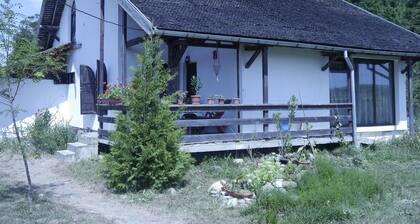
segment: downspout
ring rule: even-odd
[[[348,54],[348,52],[346,49],[344,52],[344,58],[349,69],[350,69],[351,89],[352,109],[352,127],[353,137],[353,141],[356,146],[359,146],[359,143],[357,137],[357,123],[356,104],[356,97],[355,78],[355,70],[352,62]]]

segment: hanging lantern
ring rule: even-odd
[[[213,50],[213,68],[216,76],[216,80],[218,83],[219,79],[219,74],[221,66],[220,63],[219,53],[219,49],[218,46],[214,52]]]

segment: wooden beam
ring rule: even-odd
[[[98,82],[99,80],[98,87],[98,94],[102,94],[104,91],[104,84],[103,86],[104,78],[104,45],[105,41],[104,36],[104,22],[105,2],[106,1],[102,0],[100,2],[100,19],[101,17],[100,24],[100,42],[99,40],[100,48],[100,58],[99,73]]]
[[[335,56],[330,60],[329,58],[328,62],[320,69],[323,71],[327,70],[331,65],[331,64],[339,58],[339,56]]]
[[[254,62],[261,52],[263,50],[260,48],[256,50],[255,51],[249,60],[246,62],[245,67],[247,69],[251,67]]]
[[[264,46],[262,50],[262,73],[263,91],[263,104],[268,104],[268,47],[266,46]],[[263,112],[263,116],[264,118],[268,118],[268,110],[264,110]],[[264,132],[268,132],[268,124],[264,124],[263,127]]]
[[[127,40],[126,43],[127,48],[129,48],[137,45],[143,42],[144,41],[144,37],[137,37],[130,40]]]
[[[409,131],[411,136],[414,136],[415,132],[415,128],[414,111],[414,95],[413,76],[413,65],[412,61],[408,61],[407,63],[408,67],[407,72],[408,85],[409,99]]]

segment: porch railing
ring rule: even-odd
[[[223,105],[174,105],[170,107],[172,111],[182,110],[182,114],[207,113],[221,113],[230,112],[237,115],[233,118],[218,118],[220,119],[208,118],[197,119],[185,118],[177,121],[178,126],[186,129],[187,133],[183,138],[183,143],[195,143],[224,142],[254,140],[268,140],[278,138],[279,133],[273,126],[277,122],[272,118],[240,118],[240,112],[261,112],[261,116],[265,112],[281,112],[281,114],[287,116],[289,108],[288,105],[280,104],[227,104]],[[297,116],[290,125],[294,124],[317,123],[324,123],[323,127],[327,126],[328,128],[315,128],[310,131],[301,129],[295,130],[285,130],[281,132],[287,134],[293,138],[307,137],[308,133],[310,138],[325,137],[332,137],[336,136],[337,129],[328,124],[336,122],[336,117],[331,115],[331,111],[338,110],[348,110],[348,115],[339,116],[340,123],[345,124],[339,131],[346,136],[353,136],[351,111],[352,107],[352,103],[342,103],[340,104],[299,105],[297,112],[302,111],[323,111],[325,115],[327,110],[329,115],[323,116]],[[100,126],[99,133],[100,138],[105,139],[109,139],[111,131],[104,129],[104,124],[109,123],[115,123],[115,117],[108,116],[108,111],[115,111],[126,112],[126,107],[122,105],[97,105],[99,118],[98,118]],[[229,127],[233,127],[234,131],[230,133],[210,133],[190,131],[195,129],[213,127]],[[268,128],[263,128],[264,131],[256,132],[246,132],[240,129],[248,125],[272,126],[271,130]],[[287,123],[289,118],[281,118],[279,123]]]

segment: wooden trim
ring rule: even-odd
[[[229,141],[257,140],[263,140],[274,139],[279,138],[279,132],[260,132],[256,133],[233,133],[217,134],[195,135],[185,135],[182,140],[186,143],[200,142],[201,143],[206,142]],[[324,129],[320,130],[311,130],[311,137],[315,137],[334,136],[337,130],[334,129]],[[306,137],[308,131],[304,130],[298,131],[292,131],[282,133],[294,138],[302,137]],[[351,128],[342,128],[341,131],[345,134],[349,134],[352,132]]]
[[[244,119],[238,118],[232,119],[207,119],[185,120],[180,120],[176,122],[179,127],[209,127],[222,126],[245,125],[251,125],[270,124],[274,124],[277,122],[272,118],[248,118],[250,119],[242,118]],[[335,122],[335,116],[325,116],[323,117],[300,117],[294,119],[293,123],[305,123],[307,122],[312,123],[321,122]],[[343,122],[351,121],[351,116],[340,116],[340,121]],[[282,118],[279,122],[287,122],[290,120],[287,118]]]
[[[129,48],[137,45],[143,42],[144,40],[144,38],[142,37],[138,37],[134,38],[130,40],[126,40],[126,44],[127,48]]]
[[[268,61],[268,47],[266,46],[265,45],[262,49],[262,70],[263,96],[263,104],[268,104]],[[263,112],[263,116],[264,118],[268,118],[268,110],[264,110]],[[268,132],[268,124],[264,124],[263,126],[263,130],[264,132]]]
[[[248,61],[246,62],[245,67],[247,69],[249,69],[252,65],[261,52],[263,50],[259,48],[260,49],[255,50],[255,51]]]
[[[189,104],[187,105],[171,105],[171,110],[174,111],[192,112],[207,111],[247,111],[270,110],[288,110],[289,106],[286,104],[235,104],[213,105],[205,104],[195,105]],[[351,109],[352,105],[351,103],[332,103],[330,104],[313,104],[297,105],[298,109],[311,110],[344,109]],[[101,110],[108,110],[125,111],[127,106],[123,105],[117,105],[97,104],[98,108]]]
[[[410,60],[407,64],[408,64],[407,75],[408,83],[409,101],[409,131],[411,136],[414,136],[415,132],[415,128],[414,111],[414,95],[413,76],[413,65]]]
[[[105,41],[104,32],[104,19],[105,13],[104,15],[105,9],[105,2],[106,1],[102,0],[100,2],[100,19],[101,17],[100,24],[100,38],[99,42],[100,46],[100,60],[99,58],[100,64],[99,69],[99,73],[98,82],[99,80],[98,89],[98,94],[102,94],[104,91],[104,87],[103,83],[104,79],[104,45]]]

